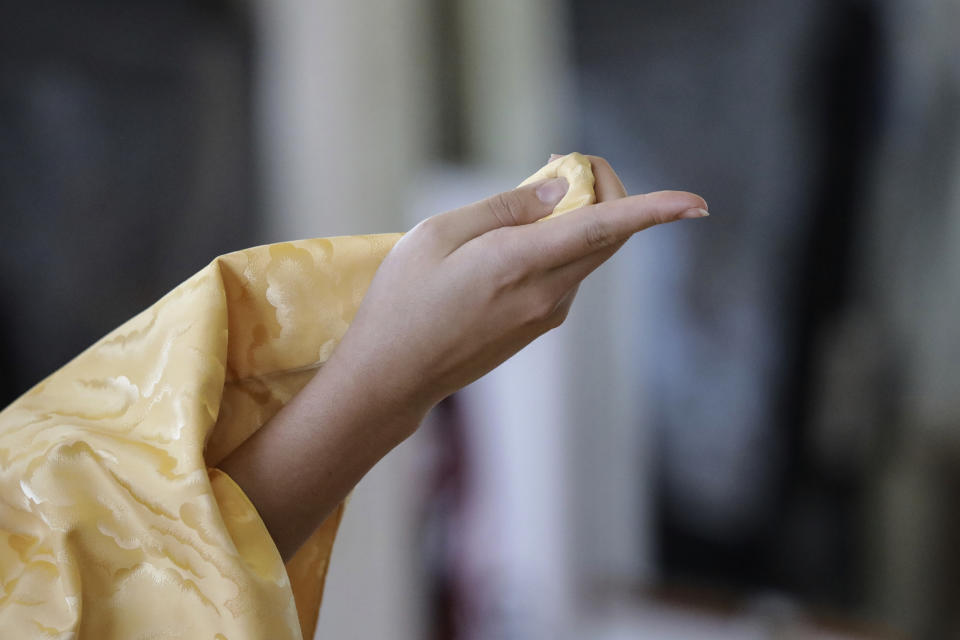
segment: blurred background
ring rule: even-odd
[[[608,157],[631,192],[670,188],[695,190],[710,202],[711,219],[645,231],[586,282],[568,321],[496,371],[439,406],[424,427],[369,474],[356,490],[336,545],[317,638],[444,640],[819,638],[960,638],[960,227],[960,3],[956,0],[676,0],[666,3],[619,0],[124,0],[0,2],[0,404],[5,404],[219,254],[260,243],[303,237],[405,230],[422,218],[512,187],[556,154],[576,150]]]

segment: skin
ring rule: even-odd
[[[694,193],[665,191],[628,197],[620,180],[605,159],[590,156],[598,203],[537,224],[529,224],[549,214],[568,188],[563,178],[532,184],[426,220],[405,235],[382,263],[354,320],[334,353],[309,383],[275,417],[219,465],[249,495],[286,562],[373,465],[416,430],[429,410],[444,398],[493,369],[542,334],[564,322],[581,281],[615,253],[635,233],[657,224],[706,215],[706,202]]]

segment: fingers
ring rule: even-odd
[[[499,194],[488,199],[432,218],[427,223],[448,253],[472,239],[496,228],[528,224],[548,215],[562,198],[569,186],[563,177],[540,182]],[[619,178],[605,159],[595,156],[589,156],[595,180],[594,187],[598,203],[626,197],[626,192]],[[551,160],[561,156],[553,154]]]
[[[692,193],[676,191],[663,191],[612,200],[582,208],[559,217],[516,230],[519,246],[536,247],[535,251],[529,252],[539,261],[538,268],[547,269],[563,266],[596,252],[614,247],[628,239],[632,234],[658,224],[706,215],[706,203],[702,198]]]
[[[603,158],[595,156],[587,156],[590,160],[595,180],[594,188],[597,202],[599,203],[626,197],[627,193],[622,183],[617,175],[608,162]]]
[[[554,178],[514,189],[459,209],[435,216],[422,223],[432,229],[448,253],[472,239],[499,227],[524,225],[533,222],[550,214],[566,193],[569,186],[565,178]]]

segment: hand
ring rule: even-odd
[[[564,322],[580,282],[614,253],[634,233],[659,223],[705,215],[706,202],[692,193],[668,191],[628,197],[620,181],[605,159],[591,157],[598,203],[538,224],[530,224],[549,214],[566,191],[566,181],[561,178],[519,188],[460,209],[429,218],[410,231],[389,254],[378,271],[349,330],[325,368],[339,369],[374,393],[376,401],[421,414],[448,395],[487,373],[540,335]]]
[[[581,280],[606,260],[634,233],[658,223],[704,216],[706,204],[699,196],[682,192],[661,192],[630,197],[606,161],[591,157],[598,203],[537,224],[530,224],[549,214],[567,189],[563,178],[523,187],[424,221],[397,243],[379,269],[354,320],[338,347],[310,382],[264,426],[219,464],[252,500],[286,561],[382,456],[417,429],[427,411],[442,398],[488,372],[538,336],[563,322]]]

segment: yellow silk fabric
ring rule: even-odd
[[[255,509],[237,485],[215,466],[267,421],[305,385],[345,333],[379,265],[401,234],[313,239],[259,247],[223,256],[103,339],[0,412],[0,638],[57,638],[77,640],[110,640],[182,638],[218,640],[296,639],[313,637],[328,563],[343,504],[326,520],[286,566]],[[571,182],[568,196],[555,210],[556,214],[593,201],[593,177],[587,158],[575,153],[548,165],[531,179],[564,176]]]
[[[519,186],[524,186],[541,180],[558,177],[565,177],[568,182],[568,190],[562,199],[555,207],[552,213],[542,220],[546,220],[595,202],[594,177],[589,159],[579,153],[572,153],[553,160],[521,183]]]
[[[253,506],[227,475],[213,467],[263,424],[302,387],[344,334],[379,264],[399,234],[309,240],[255,248],[221,257],[142,313],[115,330],[0,413],[0,638],[71,638],[97,640],[148,638],[247,639],[312,637],[322,593],[323,581],[342,507],[331,516],[286,566]]]

